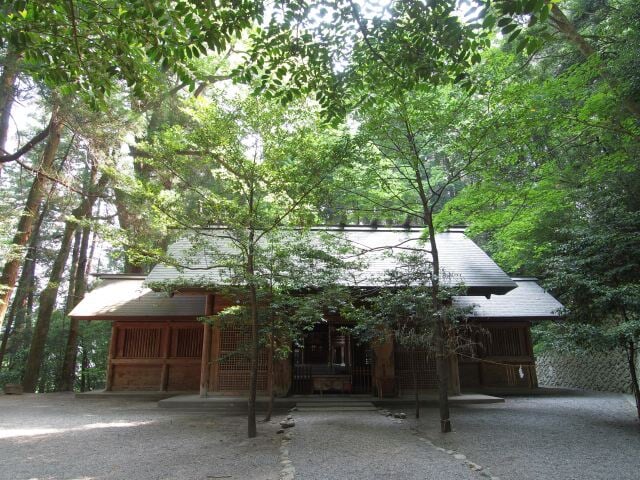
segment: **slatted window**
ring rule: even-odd
[[[525,329],[512,327],[488,327],[487,332],[484,336],[483,347],[484,355],[489,356],[501,356],[508,357],[527,356],[528,354],[526,342],[524,337]]]
[[[241,391],[249,389],[250,371],[250,360],[248,355],[250,350],[251,334],[249,328],[239,327],[230,327],[221,331],[220,346],[220,358],[218,366],[218,389],[224,391]],[[267,351],[261,350],[258,357],[258,390],[265,390],[267,386]]]
[[[127,358],[152,358],[160,356],[160,351],[162,328],[124,328],[121,333],[124,337],[122,347],[122,357]]]
[[[179,358],[199,358],[202,354],[203,332],[203,326],[198,326],[196,327],[177,327],[172,330],[173,339],[172,356]]]

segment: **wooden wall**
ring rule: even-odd
[[[537,387],[537,381],[530,330],[530,324],[526,322],[506,322],[484,322],[479,325],[481,329],[477,335],[475,350],[460,356],[459,361],[460,380],[462,389],[470,390],[486,388],[505,387],[533,388]]]
[[[133,322],[114,322],[112,330],[107,386],[111,390],[193,391],[198,389],[200,373],[199,367],[201,360],[203,325],[195,321]]]
[[[107,378],[107,389],[115,391],[198,391],[200,386],[204,325],[196,321],[175,320],[171,321],[122,321],[113,323]],[[249,361],[246,355],[249,347],[250,333],[247,327],[228,327],[223,330],[212,328],[209,367],[209,392],[236,393],[247,392],[249,385]],[[276,364],[276,392],[287,393],[290,383],[290,366]],[[267,351],[262,351],[259,356],[258,390],[267,390]]]
[[[198,391],[201,377],[204,325],[196,320],[182,320],[162,321],[120,321],[113,324],[107,380],[107,389],[118,391]],[[468,390],[499,387],[537,387],[537,382],[529,324],[524,322],[484,323],[474,351],[458,358],[460,388]],[[211,335],[208,391],[229,394],[243,394],[249,388],[249,361],[247,355],[250,337],[249,329],[242,326],[234,326],[223,329],[213,328]],[[384,397],[413,392],[413,378],[411,369],[412,355],[397,344],[391,338],[373,347],[375,362],[373,380],[376,391]],[[434,358],[425,352],[419,352],[417,358],[418,388],[428,390],[437,388],[437,378]],[[275,375],[274,389],[278,395],[288,394],[291,384],[291,361],[285,360],[273,366]],[[267,350],[262,350],[259,356],[258,391],[267,390],[269,362]],[[458,378],[454,364],[451,377]]]

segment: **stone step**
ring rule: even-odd
[[[332,401],[330,402],[310,402],[298,403],[296,407],[298,412],[326,412],[349,411],[375,411],[378,409],[370,402],[342,402]]]
[[[365,411],[377,411],[377,408],[373,407],[332,407],[329,406],[325,407],[306,407],[298,408],[297,412],[342,412]]]
[[[313,401],[297,402],[296,407],[312,407],[335,406],[342,406],[365,407],[370,407],[374,406],[372,402],[355,401],[326,400],[328,401]]]

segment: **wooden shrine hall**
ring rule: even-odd
[[[201,279],[206,269],[178,270],[166,265],[158,265],[146,276],[102,274],[95,287],[69,315],[79,320],[112,322],[112,331],[109,350],[106,390],[190,392],[237,395],[247,391],[249,386],[249,359],[240,353],[250,338],[249,330],[241,326],[219,328],[199,321],[200,317],[214,315],[231,305],[230,301],[214,292],[178,291],[171,295],[151,290],[147,285],[167,280],[189,285],[189,280]],[[451,392],[495,388],[538,387],[530,331],[531,322],[558,318],[561,305],[532,279],[511,279],[460,229],[452,229],[437,236],[442,266],[465,285],[467,295],[454,297],[453,304],[470,309],[469,320],[480,325],[476,348],[451,360]],[[331,317],[308,333],[301,344],[294,347],[290,358],[270,364],[264,351],[259,356],[258,390],[267,389],[268,368],[273,368],[275,395],[348,393],[387,396],[403,395],[413,390],[410,355],[389,336],[385,342],[373,345],[364,344],[344,333],[345,321]],[[363,288],[380,284],[380,275],[394,266],[393,255],[381,254],[381,246],[419,242],[421,229],[348,227],[334,230],[372,253],[369,265],[349,286]],[[435,360],[424,351],[418,355],[418,388],[422,390],[436,389]],[[182,239],[169,247],[169,254],[177,258],[188,254],[198,264],[199,259],[188,240]],[[211,277],[219,281],[222,273],[211,271]]]

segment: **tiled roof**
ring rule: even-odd
[[[473,307],[472,317],[497,319],[504,318],[521,318],[534,320],[553,319],[559,318],[563,305],[547,292],[532,278],[516,278],[517,287],[504,295],[492,295],[490,299],[484,297],[464,296],[456,296],[453,300],[455,306],[462,307]]]
[[[353,273],[352,277],[343,279],[342,283],[351,286],[370,287],[383,285],[385,273],[399,266],[398,255],[408,249],[427,249],[428,245],[423,245],[420,239],[423,229],[414,227],[410,229],[389,227],[377,228],[356,226],[343,228],[335,227],[316,227],[311,230],[312,238],[315,234],[319,245],[321,235],[327,234],[342,239],[352,246],[366,265],[364,269]],[[502,294],[514,288],[516,284],[495,263],[492,259],[459,229],[453,229],[446,232],[437,234],[436,238],[442,270],[447,274],[449,284],[463,283],[471,294]],[[221,255],[235,255],[236,251],[225,228],[206,229],[202,237],[212,248],[195,247],[186,236],[169,246],[168,253],[182,265],[188,264],[189,268],[179,270],[170,265],[156,265],[147,277],[147,282],[174,281],[215,284],[228,284],[229,273],[223,268],[215,266],[221,264]],[[430,254],[425,251],[425,258],[430,259]],[[216,254],[210,254],[215,250]]]
[[[191,317],[203,315],[205,311],[205,295],[177,295],[170,297],[164,293],[154,292],[143,285],[144,277],[106,276],[98,284],[71,312],[69,316],[80,319],[116,319],[124,317],[149,318],[160,316],[167,317]]]

